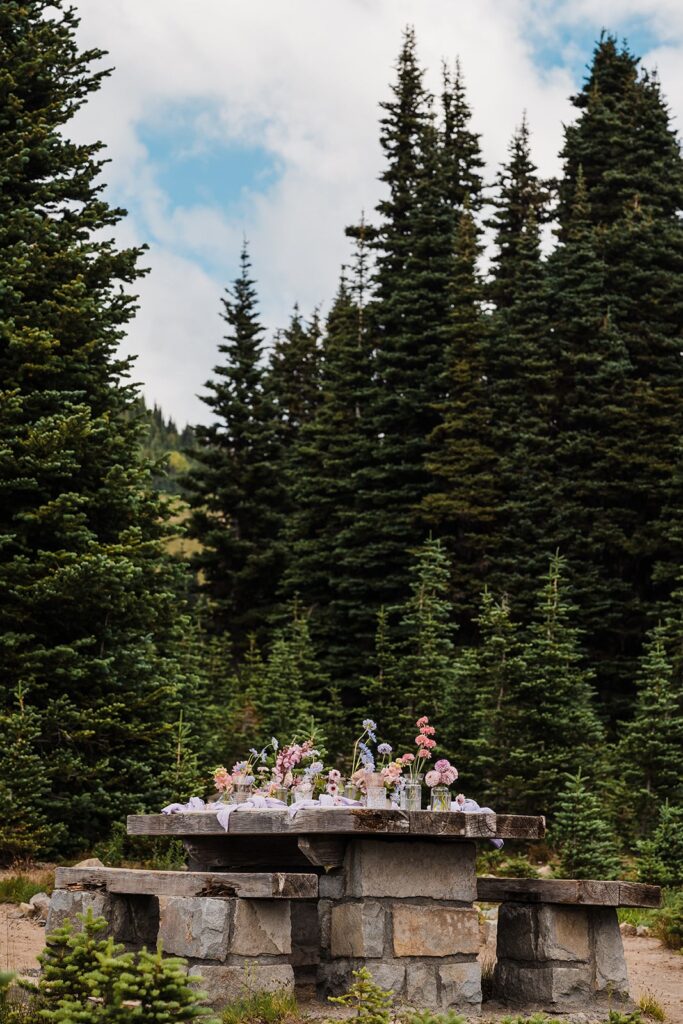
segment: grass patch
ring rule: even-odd
[[[282,989],[273,991],[251,991],[242,998],[229,1005],[223,1012],[222,1018],[223,1024],[279,1024],[301,1018],[296,997],[293,993]]]
[[[619,923],[628,923],[635,926],[644,925],[648,927],[652,927],[655,921],[658,911],[653,909],[623,907],[625,908],[618,908],[618,919]]]
[[[9,876],[0,879],[0,903],[28,903],[33,895],[41,892],[45,892],[50,895],[54,887],[53,875],[47,871],[43,876],[32,879],[24,875]]]
[[[661,1004],[657,999],[652,992],[648,990],[641,994],[638,1000],[638,1006],[641,1012],[655,1021],[662,1022],[666,1020],[666,1014]]]

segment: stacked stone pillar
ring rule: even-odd
[[[515,902],[503,902],[499,910],[497,941],[497,960],[494,977],[494,991],[497,998],[512,1005],[532,1006],[553,1011],[599,1004],[627,1003],[629,999],[627,973],[616,909],[608,906],[571,906],[551,903],[535,905]]]
[[[476,898],[475,843],[466,841],[432,842],[372,838],[349,840],[343,866],[321,877],[319,907],[321,958],[318,973],[320,995],[343,993],[352,982],[352,971],[366,965],[379,985],[392,990],[399,1003],[436,1009],[456,1008],[478,1013],[481,1005],[481,977],[477,956],[479,949],[478,915],[472,904]]]

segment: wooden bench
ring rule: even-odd
[[[286,987],[293,990],[296,967],[304,971],[319,961],[319,946],[317,905],[319,886],[318,874],[293,872],[201,872],[137,870],[96,867],[92,868],[58,868],[46,926],[49,933],[68,921],[80,928],[77,915],[91,909],[95,916],[103,916],[108,922],[107,934],[130,949],[155,946],[160,939],[165,952],[188,958],[191,973],[201,975],[201,987],[210,1005],[220,1007],[244,994],[246,980],[256,988]]]
[[[660,906],[661,892],[657,886],[620,881],[498,878],[477,878],[478,901],[500,903],[497,936],[497,958],[494,976],[494,997],[506,1003],[552,1010],[571,1009],[596,1003],[629,1002],[628,977],[616,910],[621,906],[654,908]]]

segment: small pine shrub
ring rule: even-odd
[[[368,968],[363,967],[352,974],[355,980],[348,992],[341,996],[335,997],[328,997],[330,1002],[355,1009],[355,1019],[361,1024],[390,1024],[393,1014],[393,990],[383,990],[374,980]]]
[[[654,934],[668,947],[675,950],[683,949],[683,889],[670,893],[666,893],[663,902],[663,908],[657,912],[653,927]]]
[[[609,823],[603,816],[600,802],[579,771],[576,775],[567,774],[565,786],[561,792],[551,832],[551,841],[559,851],[559,877],[582,879],[614,879],[620,874],[620,865],[616,837]]]
[[[539,878],[538,872],[525,855],[514,855],[502,861],[495,872],[498,876],[514,878]]]
[[[640,881],[666,886],[683,885],[683,807],[674,805],[664,804],[660,810],[656,827],[651,837],[638,843],[638,877]]]

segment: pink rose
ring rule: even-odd
[[[427,786],[431,788],[440,784],[441,782],[441,777],[440,773],[435,770],[431,770],[426,773],[425,780]]]

